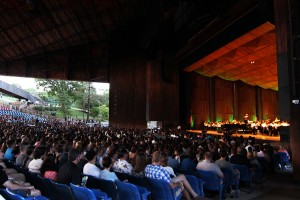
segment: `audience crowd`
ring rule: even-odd
[[[60,122],[36,123],[34,127],[21,123],[9,123],[4,119],[0,119],[0,135],[1,159],[12,161],[17,165],[30,171],[63,184],[70,184],[81,185],[81,173],[92,176],[97,178],[118,181],[118,173],[124,173],[136,176],[166,180],[172,188],[180,187],[186,199],[200,199],[188,182],[184,173],[199,170],[214,171],[220,178],[225,177],[220,169],[225,168],[233,170],[232,164],[246,165],[250,171],[258,167],[262,169],[265,177],[275,171],[275,155],[277,151],[286,153],[290,159],[288,151],[281,145],[279,149],[267,143],[256,141],[254,137],[246,138],[242,137],[201,135],[187,132],[179,129],[159,130],[114,128],[97,126],[91,127],[80,123],[66,124]],[[27,184],[25,179],[15,171],[6,168],[4,162],[0,162],[0,182],[2,187],[7,187],[14,190],[31,189],[33,195],[39,195],[38,190]],[[263,167],[259,160],[265,160]],[[233,171],[238,176],[239,171]]]

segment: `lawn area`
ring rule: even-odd
[[[71,109],[70,112],[70,117],[74,118],[75,119],[76,119],[76,115],[78,119],[82,119],[83,117],[83,112],[80,111],[76,109]],[[60,111],[56,111],[56,117],[61,118],[63,118],[64,117],[62,112]],[[86,118],[86,113],[84,113],[84,117]]]

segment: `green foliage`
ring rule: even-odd
[[[68,116],[70,114],[69,111],[71,107],[71,104],[79,98],[78,94],[83,93],[84,89],[84,83],[75,81],[71,81],[53,80],[46,80],[36,79],[37,87],[43,87],[45,92],[46,90],[48,94],[48,96],[54,96],[60,106],[60,109],[64,115],[64,116]]]
[[[58,109],[55,107],[49,106],[51,107],[47,106],[35,106],[32,108],[38,111],[55,111]]]
[[[100,111],[99,107],[92,107],[90,110],[90,116],[92,116],[94,118],[98,117],[100,113]]]
[[[103,121],[107,121],[109,117],[109,109],[106,105],[102,105],[99,107],[100,113],[100,120]]]

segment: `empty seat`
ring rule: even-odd
[[[157,200],[177,200],[181,199],[183,195],[180,187],[175,187],[177,188],[172,189],[168,182],[167,182],[163,180],[159,180],[150,178],[146,178],[149,182],[151,190],[151,195],[152,199]],[[176,192],[181,192],[181,193],[176,195]]]
[[[250,194],[253,190],[253,183],[252,185],[254,173],[250,172],[248,166],[244,165],[232,164],[232,165],[234,169],[238,169],[240,172],[240,182],[246,182],[249,186],[249,192]]]
[[[115,182],[107,180],[99,179],[96,178],[92,176],[87,176],[88,178],[87,177],[86,187],[90,188],[91,189],[99,189],[104,192],[109,196],[107,197],[113,198],[111,199],[116,200],[120,199],[119,195],[119,191]]]
[[[108,199],[107,194],[101,191],[96,189],[92,190],[84,187],[77,186],[71,183],[70,186],[74,194],[75,198],[75,200],[93,200]]]
[[[197,170],[197,171],[200,176],[200,178],[206,183],[203,186],[204,190],[217,191],[219,192],[219,199],[221,200],[222,198],[223,187],[224,187],[223,183],[223,179],[218,177],[216,173],[208,171],[201,170]]]

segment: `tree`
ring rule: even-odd
[[[109,109],[106,105],[102,105],[99,107],[100,111],[100,120],[103,121],[107,121],[109,116]]]
[[[100,111],[99,107],[92,107],[90,110],[90,115],[94,118],[98,117],[100,113]]]
[[[82,93],[84,90],[83,84],[81,82],[73,81],[52,80],[48,80],[36,79],[37,87],[43,87],[44,91],[47,91],[49,95],[55,97],[60,106],[60,110],[63,112],[64,116],[67,116],[72,103],[79,98],[78,94]]]

